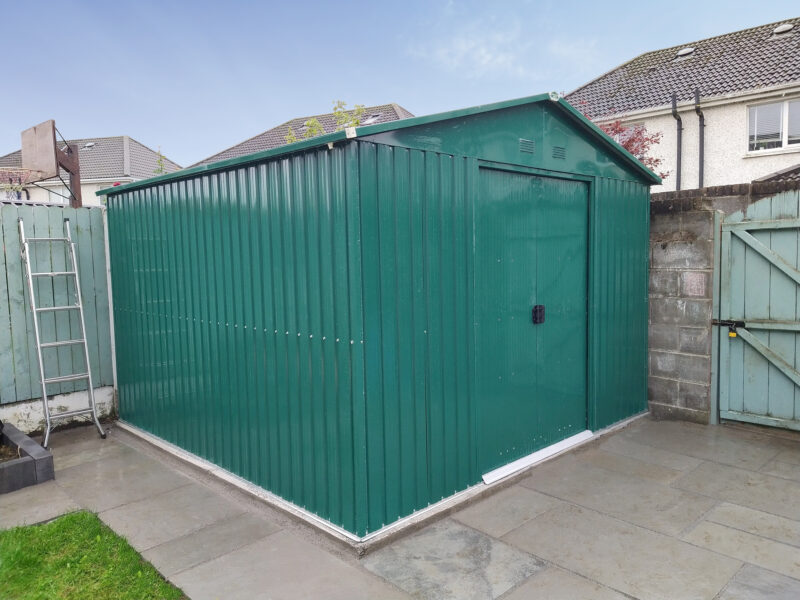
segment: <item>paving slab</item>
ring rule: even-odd
[[[621,432],[625,438],[661,449],[723,464],[735,466],[746,469],[758,470],[785,448],[785,443],[778,439],[745,431],[718,426],[712,427],[683,422],[642,420],[638,425]]]
[[[500,537],[533,518],[556,506],[559,501],[522,486],[515,485],[470,506],[454,515],[455,519],[473,528],[483,532],[493,537]]]
[[[547,512],[505,535],[502,539],[528,552],[603,585],[643,600],[711,600],[742,565],[741,561],[724,556],[578,506],[564,505]]]
[[[716,498],[720,500],[800,521],[800,483],[753,471],[706,462],[674,482],[674,487]]]
[[[556,567],[550,567],[534,575],[510,593],[504,596],[502,600],[627,600],[631,598],[585,578]]]
[[[299,598],[334,600],[388,600],[408,598],[405,594],[357,566],[346,562],[285,530],[268,536],[259,541],[182,572],[170,579],[194,600],[228,600],[262,598],[273,600],[295,600]]]
[[[433,600],[448,599],[470,599],[483,600],[496,598],[545,566],[542,561],[528,554],[450,519],[434,524],[411,536],[396,542],[367,556],[362,562],[365,567],[415,597]]]
[[[691,543],[730,557],[738,559],[793,578],[800,579],[800,548],[788,545],[715,523],[703,521],[682,538]]]
[[[717,598],[720,600],[797,600],[800,596],[800,581],[751,565],[745,565]]]
[[[189,568],[216,558],[261,539],[280,530],[277,525],[260,516],[246,512],[227,519],[221,520],[201,529],[151,548],[143,553],[143,557],[156,567],[164,575],[168,577]]]
[[[768,462],[761,470],[761,472],[771,475],[800,482],[800,464],[795,464],[774,459]]]
[[[100,513],[99,517],[115,531],[125,537],[136,550],[142,551],[182,536],[215,522],[245,512],[242,508],[202,485],[190,484],[138,501],[123,505]]]
[[[625,474],[621,467],[615,472],[584,462],[582,453],[569,455],[535,468],[530,475],[519,484],[538,491],[659,532],[675,535],[694,523],[717,502],[713,499],[667,486],[653,481]]]
[[[107,459],[113,456],[124,454],[134,454],[135,450],[109,437],[103,441],[97,434],[96,430],[93,426],[90,431],[85,431],[83,427],[79,431],[82,435],[73,435],[65,440],[56,437],[58,433],[54,434],[50,449],[54,460],[54,465],[57,471],[88,462]]]
[[[713,509],[703,519],[711,522],[741,530],[758,536],[795,546],[800,547],[800,522],[760,511],[732,504],[722,503]]]
[[[623,431],[616,435],[612,435],[600,443],[598,448],[608,452],[631,457],[647,463],[678,471],[688,471],[698,466],[702,461],[701,459],[659,448],[630,439],[625,436],[630,434]]]
[[[632,457],[595,448],[590,448],[575,455],[581,462],[590,466],[605,469],[626,475],[667,485],[679,477],[683,471],[654,464]]]
[[[775,459],[780,461],[798,465],[800,465],[800,442],[790,443],[784,443],[784,448],[776,455]]]
[[[55,481],[50,481],[28,487],[12,492],[0,495],[0,529],[4,529],[47,521],[66,513],[81,509],[79,505],[58,486]]]
[[[118,506],[150,497],[188,484],[191,480],[183,475],[132,449],[132,453],[127,452],[101,460],[87,462],[61,470],[56,472],[56,481],[78,504],[95,512],[101,512]]]

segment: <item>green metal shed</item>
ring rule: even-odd
[[[440,114],[342,131],[272,150],[105,190],[108,205],[120,413],[122,420],[210,461],[360,539],[475,484],[501,477],[532,453],[646,411],[649,186],[660,180],[561,98],[543,95]]]

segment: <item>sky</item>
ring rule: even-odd
[[[13,23],[15,43],[10,43],[7,25],[2,68],[5,84],[0,95],[0,155],[19,149],[21,130],[52,118],[66,139],[129,135],[185,167],[291,118],[330,112],[335,99],[366,106],[396,102],[417,116],[552,91],[567,92],[642,53],[799,15],[798,0],[674,2],[486,1],[305,2],[181,1],[91,1],[0,0],[0,12],[6,24]]]

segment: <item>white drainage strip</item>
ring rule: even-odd
[[[591,439],[593,435],[592,431],[586,430],[512,462],[482,475],[483,483],[490,485],[512,475],[533,465]]]

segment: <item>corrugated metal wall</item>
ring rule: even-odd
[[[590,232],[591,240],[590,263],[590,318],[589,427],[593,430],[600,429],[647,409],[648,270],[649,254],[649,188],[646,184],[612,179],[596,178]]]
[[[472,313],[473,249],[472,198],[467,196],[478,167],[476,160],[423,151],[359,142],[361,189],[363,276],[366,361],[368,508],[368,530],[372,531],[465,488],[479,479],[474,461],[472,368],[473,340]]]
[[[356,151],[354,146],[304,154],[267,163],[121,194],[109,199],[112,271],[114,284],[121,417],[205,458],[349,530],[356,531],[356,495],[366,497],[363,459],[364,425],[362,318],[357,189],[353,173],[346,170],[345,153]]]
[[[76,244],[82,296],[84,304],[86,332],[93,379],[96,387],[113,384],[105,248],[102,208],[75,209],[56,206],[37,206],[2,204],[0,208],[0,237],[3,243],[3,253],[0,259],[0,323],[0,404],[41,398],[41,391],[33,325],[20,250],[18,218],[23,218],[27,237],[63,237],[63,219],[70,219],[72,236]],[[74,300],[75,289],[70,277],[38,278],[34,284],[39,306],[65,305]],[[43,342],[78,338],[79,322],[77,313],[62,312],[44,313],[40,319]],[[43,350],[46,376],[79,372],[84,366],[83,349],[79,347],[61,347]],[[36,271],[63,271],[68,257],[63,244],[32,244],[32,268]],[[48,393],[57,394],[86,389],[86,381],[62,383],[48,386]]]

